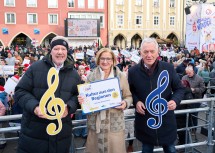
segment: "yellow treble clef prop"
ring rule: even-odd
[[[57,118],[58,124],[58,130],[56,124],[52,123],[49,124],[46,129],[48,134],[51,135],[55,135],[59,133],[61,131],[62,127],[62,123],[61,118],[65,110],[65,104],[63,100],[59,98],[56,98],[54,94],[57,89],[59,81],[58,73],[57,72],[53,66],[49,71],[48,74],[47,80],[49,88],[47,90],[42,97],[40,101],[40,105],[39,106],[42,113],[43,114],[44,114],[47,119],[52,120],[56,120]],[[54,80],[52,84],[52,79],[54,75]]]

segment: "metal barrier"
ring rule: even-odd
[[[212,137],[212,129],[214,125],[214,104],[215,98],[207,98],[203,99],[187,100],[184,100],[180,103],[183,104],[188,104],[197,103],[208,102],[209,106],[204,108],[187,109],[181,110],[177,110],[176,109],[175,114],[186,114],[187,118],[186,123],[186,127],[182,129],[178,129],[178,131],[186,130],[186,132],[191,131],[191,129],[195,128],[204,127],[209,127],[207,128],[208,132],[208,135],[207,140],[201,142],[195,143],[192,142],[188,144],[182,145],[176,145],[176,149],[180,149],[185,148],[185,152],[189,151],[187,149],[187,148],[191,148],[193,153],[194,151],[194,147],[199,146],[207,145],[207,150],[203,152],[206,153],[213,153],[215,148],[213,150],[213,148],[215,141],[215,137],[213,138],[214,134],[215,136],[215,132],[214,132]],[[188,118],[190,113],[194,113],[195,112],[208,112],[209,116],[208,115],[208,120],[200,119],[202,120],[206,123],[201,125],[196,126],[188,127]],[[162,148],[158,148],[153,150],[155,151],[153,152],[159,152],[164,150]],[[136,153],[140,153],[143,151],[137,151],[139,152],[134,152]],[[187,132],[186,135],[188,135]]]
[[[192,149],[192,153],[194,151],[196,146],[207,146],[207,151],[203,153],[211,153],[215,152],[215,147],[213,147],[215,142],[215,131],[214,129],[214,133],[212,130],[213,127],[215,129],[214,114],[214,110],[215,103],[214,105],[215,98],[204,98],[206,99],[202,99],[184,100],[180,103],[183,104],[187,104],[198,103],[207,102],[209,106],[202,108],[187,109],[181,110],[177,110],[176,109],[175,114],[186,114],[187,118],[186,124],[186,128],[178,129],[178,131],[186,130],[186,135],[190,137],[190,130],[194,128],[207,127],[208,136],[206,140],[200,142],[194,143],[196,142],[190,142],[189,144],[181,145],[177,145],[176,148],[177,149],[185,148],[185,152],[189,151],[187,150],[188,148]],[[203,119],[199,118],[201,120],[206,124],[198,124],[198,126],[196,126],[188,127],[188,118],[190,113],[194,113],[195,112],[206,112],[208,115],[207,119]],[[7,121],[21,119],[22,115],[10,115],[6,116],[0,116],[0,121]],[[78,126],[81,124],[86,124],[86,119],[82,120],[73,120],[73,125],[77,127],[72,128],[74,133],[74,130],[82,128],[86,128],[86,125],[84,125]],[[4,133],[16,131],[20,131],[20,127],[7,127],[5,128],[0,128],[0,133]],[[85,147],[83,146],[75,149],[75,145],[74,136],[72,133],[72,141],[73,139],[71,146],[71,152],[75,152],[79,150],[83,150]],[[18,138],[19,137],[15,137],[11,138],[8,138],[0,139],[0,141],[2,140],[6,141],[13,140],[17,140]],[[126,121],[134,120],[134,116],[125,116]],[[159,152],[163,150],[162,148],[158,148],[154,149],[154,152]],[[128,140],[132,140],[137,139],[134,137],[132,138],[125,139]],[[136,153],[141,153],[141,151],[136,151],[138,152],[133,152]],[[212,131],[213,133],[213,137],[212,135]],[[76,111],[79,112],[80,110]]]

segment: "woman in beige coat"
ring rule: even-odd
[[[110,49],[106,48],[102,48],[97,54],[96,59],[97,68],[96,68],[89,74],[87,78],[88,82],[96,81],[116,77],[118,77],[120,81],[120,86],[122,93],[122,100],[121,105],[117,107],[104,110],[87,115],[87,120],[88,134],[86,146],[86,153],[126,153],[125,141],[124,137],[125,129],[125,124],[123,110],[129,107],[132,102],[132,97],[126,77],[116,66],[116,57]],[[82,104],[84,101],[84,97],[78,96],[79,103]]]

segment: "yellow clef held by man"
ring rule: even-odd
[[[56,98],[54,94],[57,89],[59,82],[59,77],[57,72],[55,68],[53,67],[49,70],[47,80],[48,84],[48,88],[49,87],[42,97],[40,101],[39,107],[40,107],[42,114],[44,114],[45,117],[50,120],[56,120],[58,121],[58,125],[51,123],[47,126],[46,130],[49,135],[55,135],[59,133],[61,131],[62,127],[62,122],[61,118],[65,110],[65,104],[63,100],[59,98]],[[53,78],[53,83],[52,81]]]

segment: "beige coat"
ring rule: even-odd
[[[110,109],[97,112],[90,114],[87,117],[88,135],[86,146],[86,153],[126,153],[125,141],[124,137],[125,131],[125,124],[123,110],[119,110],[114,108],[110,108]],[[126,77],[117,67],[114,67],[115,70],[112,71],[114,75],[112,76],[116,76],[119,78],[120,82],[120,86],[122,93],[122,98],[127,104],[127,108],[129,107],[132,102],[132,97]],[[97,67],[94,71],[89,74],[88,79],[89,82],[101,80],[101,72],[99,68]]]

